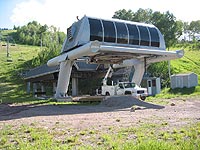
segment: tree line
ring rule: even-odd
[[[161,32],[164,36],[166,44],[167,49],[168,48],[172,46],[177,42],[179,37],[184,33],[187,34],[192,37],[193,40],[197,40],[195,38],[195,34],[200,34],[200,20],[190,22],[186,22],[179,20],[177,20],[175,16],[171,13],[169,11],[162,13],[158,11],[154,11],[151,9],[143,9],[141,8],[134,12],[131,10],[127,10],[123,9],[119,10],[114,13],[113,18],[121,19],[126,20],[138,22],[149,23],[155,25]]]
[[[14,30],[16,30],[15,35],[14,33],[14,38],[16,42],[22,44],[39,46],[41,45],[41,41],[42,41],[42,45],[49,47],[52,42],[54,43],[61,44],[63,43],[65,37],[65,33],[64,32],[60,32],[56,27],[52,26],[48,27],[45,23],[45,25],[42,25],[36,21],[31,21],[33,22],[29,22],[28,24],[21,27],[15,27],[14,25]]]
[[[18,27],[14,26],[14,30],[17,30],[12,35],[15,40],[15,42],[21,44],[37,46],[41,46],[41,50],[37,57],[33,58],[34,59],[30,62],[33,67],[38,66],[44,64],[50,59],[58,55],[59,55],[59,53],[63,43],[66,36],[64,32],[60,32],[56,27],[52,26],[42,25],[36,21],[31,21],[33,22],[29,22],[28,24],[21,27]]]
[[[7,28],[0,28],[0,30],[10,30]]]

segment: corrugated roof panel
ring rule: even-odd
[[[75,62],[78,68],[77,69],[77,70],[82,71],[88,71],[88,70],[92,71],[96,71],[98,66],[98,64],[88,64],[84,62]]]
[[[49,74],[56,72],[60,71],[59,70],[59,66],[50,67],[46,65],[48,64],[43,65],[35,68],[34,68],[28,72],[27,71],[27,76],[26,74],[25,79],[33,78]]]

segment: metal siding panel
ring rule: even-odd
[[[156,94],[159,94],[161,91],[161,87],[160,78],[156,78]]]
[[[189,75],[185,75],[187,76],[182,76],[183,80],[183,87],[187,87],[188,89],[189,85],[188,86],[189,79]]]

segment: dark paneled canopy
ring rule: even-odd
[[[127,44],[144,46],[159,47],[160,45],[160,40],[158,30],[156,27],[147,26],[140,24],[134,24],[126,22],[111,21],[98,19],[90,18],[88,18],[90,27],[90,41],[99,40],[97,41],[103,42],[107,42],[123,44]]]

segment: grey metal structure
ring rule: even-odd
[[[79,21],[75,23],[70,27],[67,30],[67,40],[66,38],[64,49],[63,47],[62,52],[66,52],[71,50],[76,47],[83,45],[89,42],[90,41],[94,41],[96,40],[100,42],[104,42],[104,44],[109,45],[113,45],[113,42],[114,43],[120,46],[130,47],[134,47],[136,48],[141,47],[145,48],[146,46],[149,49],[165,50],[165,43],[162,35],[158,29],[154,26],[141,23],[137,23],[128,21],[116,20],[106,20],[87,17],[85,16]]]
[[[194,87],[198,85],[198,78],[197,74],[193,73],[190,73],[186,74],[180,74],[172,75],[171,78],[171,87],[172,89],[179,88],[185,88],[183,87],[188,88]]]
[[[74,61],[80,59],[84,59],[88,63],[114,64],[113,67],[121,67],[134,66],[135,70],[132,81],[139,85],[142,79],[143,73],[144,75],[145,66],[151,63],[179,58],[181,58],[184,54],[182,50],[178,51],[166,51],[165,42],[163,37],[159,30],[155,26],[147,24],[113,19],[107,20],[95,18],[84,16],[82,19],[72,24],[72,26],[67,29],[67,36],[63,45],[60,56],[58,56],[48,61],[47,65],[51,66],[60,65],[60,71],[58,80],[58,84],[56,94],[57,99],[69,97],[66,94],[68,90],[69,80],[72,66]]]

